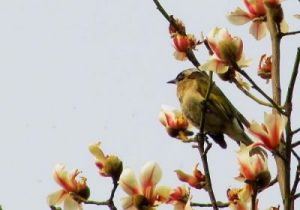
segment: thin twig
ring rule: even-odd
[[[218,206],[217,205],[216,200],[212,186],[209,169],[207,158],[207,155],[204,148],[204,141],[206,137],[204,133],[205,115],[207,107],[207,102],[209,98],[210,93],[214,84],[213,85],[212,77],[213,73],[209,71],[209,82],[204,101],[202,102],[203,106],[202,111],[200,122],[199,130],[199,134],[196,136],[198,141],[198,149],[200,153],[201,158],[206,179],[207,192],[208,192],[211,202],[212,206],[214,210],[218,210]]]
[[[291,192],[291,196],[294,197],[295,193],[296,193],[297,187],[299,183],[300,179],[299,174],[300,167],[299,162],[297,168],[295,175],[295,177],[293,185]]]
[[[291,147],[293,148],[299,146],[300,145],[300,141],[295,141],[297,142],[292,143]]]
[[[300,158],[298,154],[296,153],[294,149],[291,149],[291,151],[295,158],[297,159],[298,163],[300,163]]]
[[[299,198],[300,197],[300,193],[298,193],[294,195],[293,198],[295,200]]]
[[[294,135],[300,131],[300,128],[296,129],[292,132],[292,135]]]
[[[280,35],[280,38],[286,36],[299,34],[300,33],[300,29],[299,31],[295,31],[283,33],[280,33],[279,37]]]
[[[272,104],[271,104],[260,99],[255,96],[247,90],[244,88],[242,86],[235,78],[233,81],[236,85],[236,87],[240,90],[247,96],[252,99],[259,104],[264,106],[273,107]]]
[[[173,16],[168,14],[164,8],[162,6],[158,0],[153,0],[157,8],[160,12],[166,19],[176,30],[179,34],[183,35],[187,35],[185,31],[180,27],[177,25],[176,21],[173,17]],[[190,62],[197,68],[201,65],[200,64],[195,55],[192,49],[189,48],[186,53],[186,55]]]
[[[297,51],[296,57],[293,69],[293,72],[291,76],[290,82],[288,88],[288,90],[285,103],[286,109],[290,116],[290,114],[292,110],[292,100],[294,89],[295,84],[298,73],[300,58],[300,48],[298,48]]]
[[[213,207],[213,204],[209,203],[197,203],[191,202],[191,206],[200,207]],[[216,203],[219,208],[225,208],[229,206],[229,203],[218,202]]]
[[[256,210],[256,201],[257,195],[258,193],[256,185],[253,190],[253,192],[251,196],[251,208],[252,210]]]
[[[243,70],[242,70],[237,64],[234,66],[237,71],[251,83],[252,87],[256,90],[268,100],[273,106],[273,107],[277,109],[280,113],[285,115],[285,113],[279,106],[279,105],[274,102],[272,98],[271,98],[256,84],[247,73]]]

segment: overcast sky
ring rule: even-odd
[[[131,167],[138,173],[143,164],[150,160],[158,161],[164,173],[161,183],[174,187],[181,184],[176,178],[174,170],[179,168],[189,172],[199,160],[198,152],[187,144],[183,144],[167,136],[158,119],[161,104],[167,104],[178,107],[174,86],[165,83],[172,79],[183,69],[192,67],[191,63],[175,61],[172,54],[174,50],[168,32],[168,24],[155,7],[153,1],[129,0],[124,1],[108,0],[0,0],[0,74],[0,124],[1,128],[0,137],[2,144],[0,156],[1,175],[0,184],[0,203],[5,210],[29,209],[34,210],[48,209],[46,199],[48,194],[59,189],[58,185],[52,180],[52,171],[56,163],[64,163],[69,171],[74,168],[82,170],[91,188],[91,199],[102,201],[107,199],[112,186],[110,180],[99,176],[92,157],[88,151],[88,144],[101,140],[105,153],[116,154],[123,160],[125,167]],[[234,35],[243,37],[245,56],[254,60],[248,71],[266,92],[270,90],[270,85],[256,77],[256,69],[259,57],[264,53],[270,54],[270,42],[268,37],[257,43],[248,32],[249,24],[240,27],[232,25],[223,17],[238,6],[245,8],[241,0],[221,1],[213,0],[189,0],[181,1],[163,0],[166,10],[185,21],[188,31],[199,37],[201,32],[207,35],[214,26],[225,27]],[[239,174],[235,153],[238,149],[235,144],[231,144],[226,151],[214,145],[209,154],[213,183],[216,188],[217,200],[226,201],[226,188],[243,186],[232,178]],[[217,83],[239,109],[251,120],[262,122],[264,111],[269,110],[253,103],[230,84],[217,80]],[[291,72],[297,47],[299,47],[300,40],[297,36],[282,39],[282,67],[283,95],[285,95],[287,82]],[[299,21],[291,16],[300,12],[298,1],[285,1],[283,5],[287,12],[286,18],[291,30],[299,30]],[[259,198],[262,210],[271,205],[277,205],[280,200],[273,192],[279,191],[276,187]],[[208,195],[199,191],[193,191],[193,197],[195,202],[209,202]],[[297,85],[294,100],[295,116],[299,116],[299,85]],[[201,48],[197,53],[200,62],[207,60],[207,52]],[[292,122],[295,128],[299,127],[299,118],[294,117]],[[116,195],[117,202],[124,194],[120,188]],[[86,209],[108,209],[105,207],[87,206]],[[270,169],[274,171],[272,160]]]

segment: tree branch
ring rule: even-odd
[[[204,143],[206,137],[204,133],[205,115],[207,108],[207,103],[213,84],[212,77],[213,73],[209,71],[209,82],[204,101],[202,102],[203,104],[202,112],[200,122],[199,130],[199,134],[196,136],[198,145],[198,149],[200,153],[201,158],[204,171],[206,179],[206,188],[210,198],[212,206],[214,210],[218,210],[218,206],[216,200],[212,186],[209,168],[207,158],[207,151],[204,147]]]
[[[179,34],[183,35],[187,35],[185,31],[180,27],[177,25],[176,21],[173,17],[173,16],[168,14],[164,8],[162,6],[158,0],[153,0],[157,8],[160,12],[165,18],[169,23],[170,24],[174,27]],[[200,64],[195,55],[192,49],[188,49],[186,53],[187,57],[192,64],[197,68],[201,65]]]
[[[295,31],[283,33],[280,33],[280,38],[285,37],[283,36],[295,35],[300,33],[300,29],[299,31]]]
[[[276,108],[280,113],[285,115],[285,112],[281,109],[277,103],[275,103],[275,101],[266,94],[252,79],[249,75],[236,64],[235,63],[234,67],[237,71],[251,83],[252,87],[256,90],[270,102],[274,108]]]
[[[191,202],[191,206],[200,207],[213,207],[213,204],[209,203],[197,203]],[[217,201],[219,202],[216,203],[219,208],[225,208],[229,206],[229,203],[225,203]]]

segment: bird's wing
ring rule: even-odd
[[[214,84],[211,91],[209,96],[208,107],[210,111],[214,112],[219,115],[223,115],[221,116],[225,118],[224,119],[232,120],[235,116],[236,114],[236,110],[229,100],[219,88]],[[198,78],[201,80],[198,84],[198,91],[201,95],[205,97],[207,91],[208,83],[207,79],[205,78]]]

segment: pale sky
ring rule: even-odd
[[[105,153],[118,155],[123,161],[125,167],[131,167],[138,173],[141,167],[149,160],[157,161],[163,170],[163,177],[160,183],[174,187],[183,184],[177,180],[174,170],[179,169],[191,172],[194,165],[200,160],[197,151],[188,144],[183,144],[169,137],[158,120],[161,103],[179,107],[175,92],[175,86],[165,84],[183,69],[192,67],[191,63],[176,61],[172,55],[174,50],[168,32],[168,23],[156,9],[153,1],[129,0],[124,1],[108,0],[0,0],[0,23],[1,27],[0,40],[0,98],[0,120],[2,149],[0,155],[1,178],[0,203],[4,210],[30,209],[35,210],[47,209],[46,196],[59,188],[52,178],[52,172],[56,163],[64,163],[69,171],[75,167],[83,171],[82,175],[87,177],[91,192],[91,199],[102,201],[107,199],[112,186],[110,179],[99,176],[92,156],[88,151],[88,144],[101,140]],[[161,2],[167,11],[182,19],[185,23],[188,31],[199,37],[201,32],[207,35],[214,26],[225,27],[234,35],[243,37],[245,57],[253,59],[253,63],[246,71],[268,92],[271,87],[255,75],[259,57],[264,53],[270,54],[270,42],[268,37],[257,43],[248,32],[249,25],[239,26],[231,25],[224,16],[238,6],[245,8],[241,0],[228,1],[206,0],[191,0],[179,1],[165,0]],[[230,187],[240,187],[243,185],[232,178],[239,174],[235,153],[239,148],[231,142],[228,150],[223,150],[214,145],[209,154],[212,177],[218,201],[226,201],[226,190]],[[254,103],[230,84],[217,80],[217,83],[233,102],[249,120],[263,121],[263,112],[269,110]],[[282,88],[285,95],[288,80],[293,66],[296,50],[300,42],[299,36],[282,39]],[[287,12],[286,19],[290,26],[290,31],[299,30],[299,21],[291,16],[300,12],[299,2],[295,1],[284,1],[283,5]],[[262,210],[281,201],[275,195],[278,190],[276,186],[259,197]],[[207,203],[209,199],[205,192],[192,190],[193,201]],[[294,104],[295,116],[299,116],[299,85],[295,87]],[[202,64],[207,58],[207,52],[201,47],[196,55]],[[126,194],[119,188],[115,198],[116,203]],[[98,207],[85,205],[85,209],[107,209],[107,207]],[[299,117],[292,120],[295,129],[299,127]],[[270,154],[270,170],[274,173],[274,165]],[[170,205],[160,209],[171,209]]]

